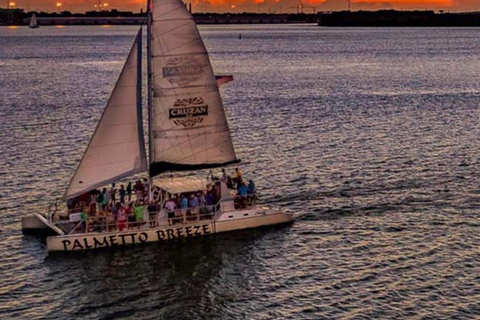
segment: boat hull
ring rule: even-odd
[[[22,226],[22,230],[26,232],[31,231],[45,230],[49,230],[50,228],[47,224],[35,215],[31,215],[31,216],[22,217],[21,222]]]
[[[294,220],[291,215],[281,212],[266,214],[240,219],[213,221],[208,220],[189,224],[175,226],[167,226],[155,228],[132,230],[121,232],[110,232],[79,234],[47,237],[47,250],[50,252],[59,252],[87,250],[125,246],[153,242],[161,242],[181,238],[192,238],[209,235],[217,233],[275,225],[290,223]]]

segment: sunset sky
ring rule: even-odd
[[[298,5],[302,1],[305,13],[309,13],[315,10],[320,11],[339,10],[346,9],[348,0],[188,0],[185,2],[192,2],[193,10],[197,12],[241,12],[245,11],[256,12],[295,12]],[[352,0],[352,10],[366,10],[387,9],[391,8],[398,9],[430,9],[452,11],[480,11],[480,0]],[[89,10],[93,9],[95,4],[98,4],[98,0],[61,0],[57,1],[47,0],[13,0],[17,6],[25,9],[53,11],[57,2],[62,3],[61,10],[68,10],[77,12]],[[129,10],[138,11],[145,6],[146,0],[103,0],[102,3],[108,3],[108,8],[116,8],[120,10]],[[6,6],[7,0],[0,0],[0,7]]]

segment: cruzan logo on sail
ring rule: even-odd
[[[202,122],[205,116],[208,116],[208,106],[200,96],[195,98],[190,98],[180,99],[176,100],[174,104],[172,109],[169,109],[169,119],[173,119],[176,126],[182,125],[185,127],[192,127],[197,124]]]

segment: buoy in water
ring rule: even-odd
[[[240,39],[242,39],[242,35],[240,33],[238,37]]]

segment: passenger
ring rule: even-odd
[[[174,199],[175,199],[174,202],[175,202],[176,208],[180,209],[182,206],[182,198],[181,194],[177,194],[179,195],[176,195]]]
[[[81,227],[81,232],[83,233],[87,231],[88,229],[88,217],[87,215],[83,210],[80,215]]]
[[[229,189],[234,189],[234,182],[230,176],[227,176],[227,182],[226,182],[228,190]]]
[[[218,184],[216,184],[212,186],[211,192],[214,198],[213,202],[216,203],[220,199],[221,189],[220,185]]]
[[[91,216],[95,216],[96,214],[97,200],[96,193],[95,195],[96,191],[92,191],[90,195],[89,212],[89,213]]]
[[[238,203],[240,207],[241,208],[245,208],[246,206],[248,191],[248,189],[245,183],[242,182],[238,189]]]
[[[240,169],[239,168],[235,168],[235,181],[237,185],[237,189],[238,187],[238,185],[241,184],[242,180],[243,180],[242,177],[242,173]]]
[[[137,180],[136,184],[135,185],[136,198],[136,203],[139,204],[142,200],[143,202],[143,192],[144,188],[143,185],[140,180]]]
[[[242,181],[244,180],[241,180],[236,182],[236,187],[238,193],[241,186],[242,186],[244,182]]]
[[[132,194],[132,184],[130,181],[127,186],[126,191],[129,204],[131,202]]]
[[[144,203],[146,203],[150,201],[149,196],[149,184],[148,179],[144,178],[143,187],[144,187],[143,194],[143,199]]]
[[[117,225],[118,231],[124,231],[122,230],[126,227],[127,217],[126,209],[123,206],[119,205],[118,204],[117,211]]]
[[[123,184],[120,187],[119,193],[120,197],[120,203],[125,204],[125,199],[126,191]]]
[[[87,204],[89,204],[90,200],[90,195],[87,193],[83,193],[85,194],[81,194],[78,198],[79,205],[79,209],[82,211],[87,210]]]
[[[159,209],[158,205],[152,201],[147,208],[149,215],[150,227],[154,227],[157,226],[158,222],[157,220],[157,216]]]
[[[246,197],[248,193],[248,189],[245,183],[241,183],[241,184],[238,189],[238,195],[242,197]]]
[[[181,208],[183,209],[187,209],[189,204],[189,202],[186,196],[184,195],[182,195],[181,204]]]
[[[198,199],[196,195],[194,194],[192,194],[189,201],[189,207],[192,208],[197,208],[199,203],[198,204]]]
[[[206,201],[205,192],[201,192],[198,197],[199,203],[200,214],[205,215],[207,213],[206,210]]]
[[[199,211],[198,210],[198,199],[196,195],[194,194],[192,194],[189,201],[190,214],[193,215],[197,215]]]
[[[184,195],[182,195],[181,202],[181,216],[185,217],[186,213],[187,213],[188,207],[189,202],[186,196]]]
[[[254,180],[249,180],[248,189],[248,193],[249,195],[253,195],[256,194],[256,187],[253,181]]]
[[[111,198],[110,189],[107,190],[106,188],[102,189],[106,191],[104,193],[105,197],[105,200],[103,201],[107,202],[104,204],[111,205],[109,204],[113,205],[110,200],[111,200]]]
[[[223,167],[222,172],[221,181],[226,183],[227,181],[227,175],[225,170]]]
[[[102,193],[102,200],[101,204],[103,206],[101,207],[109,205],[108,204],[109,198],[107,198],[107,189],[105,188],[104,187],[101,193]]]
[[[76,206],[76,198],[71,198],[67,200],[67,203],[68,213],[73,213]]]
[[[100,207],[97,218],[98,223],[99,223],[101,231],[102,230],[107,231],[107,227],[108,223],[107,221],[108,217],[108,214],[106,210],[106,207]],[[100,205],[100,203],[99,202],[99,207]]]
[[[127,218],[128,224],[127,228],[130,229],[132,229],[136,224],[136,216],[135,216],[132,203],[129,203],[126,209]]]
[[[104,203],[103,205],[104,199],[104,193],[102,192],[98,192],[97,199],[98,209],[100,213],[103,209]]]
[[[213,208],[214,202],[214,197],[212,191],[211,191],[209,192],[208,192],[205,198],[206,202],[206,206],[207,212],[211,213]]]
[[[115,205],[111,205],[111,208],[112,216],[115,223],[117,221],[118,213],[118,209],[120,206],[120,204],[118,203]]]
[[[144,213],[144,207],[140,205],[136,205],[134,209],[135,214],[135,218],[138,230],[141,226],[142,226],[144,221],[143,217]]]
[[[116,192],[115,183],[112,183],[112,185],[110,189],[110,197],[112,204],[115,203],[116,203]]]
[[[168,219],[170,219],[174,218],[175,214],[175,210],[176,206],[173,200],[170,198],[166,203],[164,207],[165,207],[166,211],[167,211]]]
[[[105,209],[104,209],[106,217],[107,231],[111,231],[114,229],[115,225],[114,218],[111,209],[111,207],[107,206],[105,206]]]

